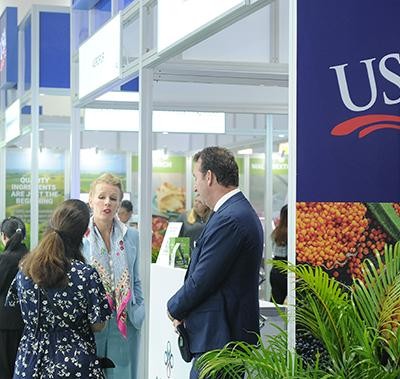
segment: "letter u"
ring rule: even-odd
[[[372,63],[376,58],[369,59],[360,61],[360,63],[364,63],[366,67],[371,92],[371,96],[370,100],[367,104],[363,106],[359,106],[354,103],[351,98],[348,86],[345,72],[345,68],[348,64],[333,66],[329,67],[329,69],[334,69],[336,73],[337,78],[341,97],[344,104],[348,109],[352,111],[359,112],[364,111],[370,108],[375,102],[377,98],[377,90],[375,78]]]

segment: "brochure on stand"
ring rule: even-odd
[[[160,250],[156,263],[160,265],[166,266],[170,266],[170,255],[169,242],[171,238],[178,237],[183,224],[182,222],[170,222],[165,233]]]
[[[169,243],[170,262],[170,266],[175,267],[184,268],[184,269],[188,268],[190,256],[190,237],[171,237]]]

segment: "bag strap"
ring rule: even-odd
[[[41,316],[40,318],[41,312],[41,303],[42,305],[41,296],[41,292],[39,288],[39,286],[37,292],[38,297],[37,310],[37,323],[36,325],[34,335],[36,339],[37,337],[39,332],[40,326],[40,322]]]

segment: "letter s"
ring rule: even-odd
[[[379,69],[383,77],[387,80],[395,85],[400,89],[400,76],[393,72],[389,70],[386,66],[386,61],[391,58],[396,59],[399,64],[400,62],[400,57],[398,53],[393,53],[385,56],[381,59],[379,65]],[[385,91],[383,92],[384,100],[385,104],[391,105],[395,104],[400,103],[400,96],[396,99],[391,99],[387,96]]]

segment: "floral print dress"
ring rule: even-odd
[[[80,378],[84,379],[93,378],[105,378],[96,356],[96,347],[93,333],[90,328],[91,324],[103,322],[109,318],[111,313],[98,273],[94,268],[79,261],[73,260],[68,275],[69,283],[64,289],[48,289],[44,292],[30,279],[23,272],[19,271],[10,288],[6,302],[7,306],[16,306],[19,302],[25,327],[18,351],[13,379],[31,379]]]

